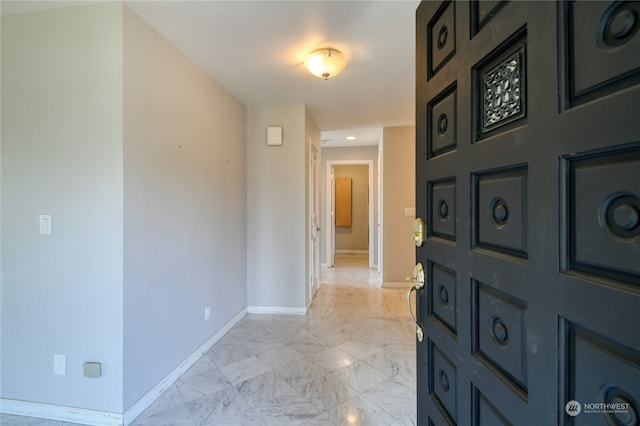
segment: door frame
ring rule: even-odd
[[[326,162],[327,195],[327,199],[325,215],[326,219],[327,266],[332,268],[334,264],[335,248],[335,193],[334,174],[334,166],[364,165],[368,166],[368,236],[369,268],[375,268],[375,239],[376,225],[374,222],[374,179],[373,160],[330,160]]]
[[[319,150],[314,146],[311,137],[309,140],[308,197],[308,210],[309,236],[308,240],[309,246],[309,260],[308,278],[309,294],[308,304],[310,304],[314,296],[319,289],[320,285],[320,229],[319,225],[320,217],[320,189],[319,185],[320,181],[319,170],[320,172],[319,155]]]
[[[383,225],[383,202],[384,198],[383,183],[383,150],[384,142],[382,138],[381,139],[378,148],[377,170],[378,174],[377,180],[378,190],[377,211],[378,215],[377,220],[378,254],[377,261],[378,259],[377,268],[379,275],[382,283],[383,271],[383,231],[382,233]]]

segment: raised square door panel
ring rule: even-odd
[[[622,343],[614,341],[608,337],[566,319],[561,319],[560,323],[561,353],[563,357],[561,361],[561,380],[565,401],[579,403],[579,415],[569,416],[567,411],[560,413],[561,424],[578,426],[595,424],[622,425],[638,425],[640,421],[640,355],[637,338],[632,337],[631,341]]]
[[[430,130],[428,138],[428,157],[432,158],[455,149],[457,144],[456,135],[456,84],[454,83],[433,99],[428,105],[428,121],[430,124]]]
[[[472,206],[473,210],[473,240],[474,246],[519,257],[527,257],[527,211],[528,207],[527,198],[527,166],[519,166],[488,172],[477,173],[473,175],[474,189]]]
[[[455,365],[430,339],[429,344],[429,369],[431,378],[429,384],[429,395],[440,410],[442,415],[447,419],[449,423],[455,423],[457,411],[457,370]]]
[[[429,78],[436,74],[455,54],[456,46],[456,21],[455,17],[456,1],[444,1],[428,24],[427,28],[428,36],[428,76]]]
[[[499,11],[507,2],[503,0],[479,0],[470,2],[471,26],[471,37],[475,36],[493,17],[497,15]]]
[[[508,294],[476,280],[472,280],[473,297],[472,301],[473,341],[473,354],[478,358],[509,385],[518,390],[519,395],[525,398],[527,390],[527,367],[526,346],[527,342],[526,331],[526,303]]]
[[[560,2],[559,24],[561,35],[560,51],[561,55],[560,62],[563,66],[563,74],[567,97],[565,106],[569,107],[589,101],[637,83],[640,79],[640,2],[632,1],[594,2],[586,1]]]
[[[431,261],[429,263],[428,279],[430,296],[430,308],[429,312],[438,324],[455,337],[457,330],[457,283],[455,271],[438,264]]]
[[[620,281],[622,283],[640,285],[640,180],[632,178],[640,169],[640,144],[632,144],[608,150],[569,156],[562,159],[565,172],[565,201],[568,207],[568,212],[564,226],[568,228],[568,244],[569,268]]]
[[[448,240],[455,241],[456,237],[456,204],[455,200],[456,194],[456,182],[455,178],[447,178],[441,180],[429,182],[428,186],[429,190],[429,196],[428,200],[429,208],[429,227],[428,232],[431,236],[443,238]]]
[[[500,425],[509,426],[513,425],[505,417],[496,406],[496,404],[492,403],[477,387],[472,384],[472,426],[478,426],[493,425],[498,426]]]

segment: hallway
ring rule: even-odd
[[[336,267],[323,272],[321,288],[315,297],[308,315],[247,315],[131,425],[137,426],[256,425],[414,425],[416,413],[414,328],[409,317],[404,290],[379,288],[377,273],[361,266],[358,257],[340,255],[336,260]],[[65,423],[2,415],[2,425],[60,426]]]
[[[336,254],[334,261],[334,267],[330,268],[323,266],[321,272],[321,283],[329,285],[348,286],[379,288],[380,284],[379,274],[373,269],[368,269],[369,260],[368,255]]]

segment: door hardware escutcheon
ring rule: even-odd
[[[425,224],[422,218],[417,217],[414,221],[414,230],[412,236],[412,241],[414,242],[415,246],[420,247],[423,243],[425,239]]]
[[[417,263],[415,267],[414,266],[413,276],[407,277],[406,280],[409,281],[414,281],[414,288],[415,286],[417,290],[418,289],[423,287],[425,283],[425,275],[423,266],[421,263]]]
[[[416,325],[416,337],[418,342],[422,342],[424,337],[424,333],[422,327],[417,321],[416,317],[413,312],[411,304],[411,293],[415,291],[424,287],[425,281],[425,276],[424,269],[421,263],[418,263],[414,268],[414,272],[412,277],[408,277],[407,280],[414,280],[414,285],[410,287],[407,293],[407,303],[410,314],[413,320]],[[417,297],[416,302],[417,304]]]

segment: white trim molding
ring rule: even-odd
[[[307,307],[290,307],[268,306],[248,306],[248,314],[273,314],[296,315],[306,315],[307,311]]]
[[[368,255],[368,250],[336,250],[335,253],[338,254],[361,255]]]
[[[123,426],[123,414],[63,406],[26,401],[22,401],[2,398],[0,401],[0,412],[4,414],[41,418],[66,422],[87,424],[97,426]]]

